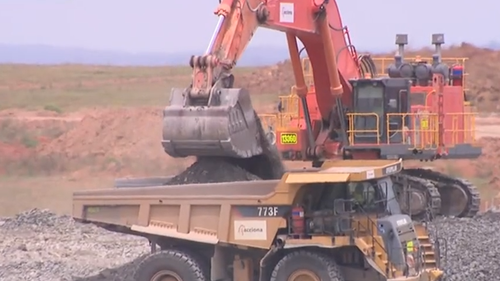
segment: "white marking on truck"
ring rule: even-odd
[[[267,221],[263,220],[235,220],[234,223],[234,236],[235,240],[259,240],[263,241],[267,240]]]
[[[274,217],[278,215],[278,207],[276,206],[265,206],[263,207],[257,207],[258,209],[258,216],[269,217]]]

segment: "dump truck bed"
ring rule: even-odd
[[[126,187],[103,190],[76,191],[73,196],[73,215],[76,219],[111,226],[120,226],[123,232],[129,231],[138,233],[164,236],[215,244],[221,242],[245,245],[244,241],[238,243],[239,234],[229,229],[237,229],[238,225],[250,219],[250,224],[260,230],[251,246],[268,249],[272,240],[267,238],[275,233],[278,228],[287,226],[283,215],[290,210],[295,196],[302,186],[309,183],[359,181],[383,176],[388,172],[398,172],[401,168],[401,161],[375,161],[378,166],[368,161],[353,161],[328,162],[321,168],[287,172],[281,180],[266,180],[220,183],[175,185],[171,186],[147,186],[151,184],[161,184],[166,178],[118,180],[116,185]],[[142,183],[146,187],[136,187]]]
[[[276,188],[281,180],[264,180],[262,181],[240,182],[209,184],[192,184],[172,186],[143,187],[139,188],[123,188],[75,192],[73,199],[73,216],[80,220],[103,224],[107,226],[122,226],[121,232],[139,232],[143,234],[157,235],[213,244],[220,242],[229,242],[235,238],[234,233],[229,232],[230,224],[236,217],[254,216],[259,210],[256,206],[266,202],[274,205],[281,201],[287,201],[289,194],[282,194],[276,197]],[[263,248],[268,247],[267,236],[267,230],[263,229],[261,235],[266,238],[258,245]],[[277,226],[282,219],[277,217],[273,219]]]

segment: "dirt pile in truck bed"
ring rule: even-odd
[[[211,183],[241,181],[249,181],[265,179],[280,179],[284,173],[285,168],[282,162],[278,151],[275,146],[271,144],[266,137],[259,118],[257,119],[260,135],[260,141],[263,148],[263,154],[247,159],[237,159],[225,157],[199,157],[195,163],[194,163],[184,171],[174,177],[166,184],[171,185],[191,184],[200,183]]]
[[[260,178],[252,174],[240,167],[232,164],[228,159],[211,157],[200,158],[185,170],[176,176],[169,180],[168,185],[177,185],[199,183],[215,183],[220,182],[243,181],[259,180]]]

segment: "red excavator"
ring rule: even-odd
[[[398,34],[395,40],[400,49],[394,59],[394,63],[388,66],[380,76],[375,66],[385,66],[388,58],[373,58],[374,65],[370,65],[370,73],[377,72],[380,82],[392,78],[406,78],[409,82],[409,88],[400,89],[398,94],[399,100],[391,100],[387,85],[379,90],[379,96],[384,96],[385,100],[376,101],[371,89],[369,99],[360,102],[359,91],[369,91],[359,85],[364,79],[352,80],[357,102],[346,115],[347,123],[348,147],[343,146],[342,158],[372,159],[400,157],[407,160],[433,161],[439,159],[473,159],[481,156],[481,148],[474,145],[474,131],[475,118],[465,94],[465,58],[441,58],[441,46],[444,42],[444,34],[434,34],[431,41],[436,47],[436,51],[429,64],[428,59],[418,57],[404,61],[404,46],[408,41],[407,34]],[[462,179],[456,179],[429,169],[417,168],[404,170],[403,176],[393,180],[400,183],[407,181],[411,183],[411,191],[399,194],[405,197],[410,194],[411,205],[403,206],[417,218],[425,216],[429,207],[431,213],[463,217],[473,217],[479,210],[479,194],[472,184]],[[291,161],[308,159],[303,143],[307,119],[319,120],[318,106],[314,104],[316,94],[308,58],[303,58],[302,63],[308,87],[308,113],[309,117],[305,117],[303,106],[299,101],[294,88],[290,96],[280,97],[279,111],[275,125],[279,139],[273,134],[283,158]],[[373,79],[368,79],[367,82],[374,86]],[[399,107],[398,111],[391,110],[390,107]],[[338,155],[328,155],[327,158],[334,158]]]
[[[445,129],[447,114],[443,108],[443,102],[452,98],[444,89],[449,78],[444,71],[433,71],[431,81],[433,91],[428,98],[433,100],[426,114],[428,121],[427,129],[417,127],[416,123],[423,115],[413,112],[410,100],[413,80],[402,75],[394,77],[374,78],[376,73],[375,65],[370,56],[358,55],[350,40],[347,28],[343,26],[336,1],[320,0],[303,1],[299,0],[222,0],[215,13],[220,17],[204,56],[191,56],[190,64],[193,69],[193,82],[188,88],[172,89],[170,103],[164,111],[163,147],[171,157],[227,157],[256,165],[252,160],[267,153],[261,139],[263,134],[258,117],[254,110],[247,89],[233,88],[234,78],[231,72],[258,26],[285,32],[296,84],[296,92],[300,101],[300,114],[294,119],[287,120],[286,126],[279,126],[277,132],[279,142],[277,146],[284,160],[311,161],[315,167],[330,159],[408,159],[431,160],[481,154],[481,149],[464,143],[449,146]],[[394,178],[395,183],[411,183],[411,190],[401,190],[399,197],[409,198],[405,211],[417,219],[438,213],[448,215],[469,216],[475,214],[479,205],[477,193],[473,187],[465,181],[451,178],[435,172],[419,169],[405,169],[404,173]],[[306,86],[297,40],[301,41],[308,56],[313,73],[313,87]],[[443,208],[441,202],[449,198],[453,202],[465,202],[460,210]],[[465,129],[453,134],[453,139],[464,140]],[[464,115],[457,115],[460,121],[463,125]],[[406,63],[395,67],[401,71]]]

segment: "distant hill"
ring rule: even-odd
[[[80,64],[114,65],[121,66],[129,65],[136,66],[186,65],[193,52],[179,52],[174,54],[164,53],[130,53],[118,51],[110,51],[92,50],[80,48],[72,48],[56,47],[44,45],[10,45],[0,44],[0,63],[33,64],[63,64],[67,63]],[[238,66],[251,66],[270,65],[288,58],[289,54],[287,48],[273,47],[249,47],[239,62]],[[500,49],[500,42],[492,42],[486,45],[480,46],[492,49]]]

